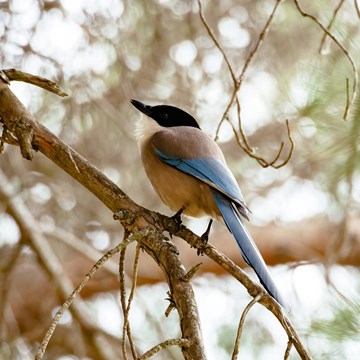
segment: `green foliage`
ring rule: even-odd
[[[339,304],[339,302],[330,304],[330,315],[328,319],[315,319],[311,325],[311,333],[328,337],[330,341],[336,342],[337,346],[341,343],[351,340],[358,340],[360,337],[360,303],[345,303]]]

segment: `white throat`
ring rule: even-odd
[[[137,141],[140,146],[140,147],[152,136],[156,133],[160,131],[161,131],[162,127],[154,120],[150,118],[147,116],[142,116],[138,122],[136,123],[135,132],[135,136]]]

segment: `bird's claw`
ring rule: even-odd
[[[182,224],[182,222],[181,215],[184,210],[184,207],[181,208],[170,218],[174,220],[176,224],[176,228],[174,232],[177,232]],[[172,233],[169,233],[171,238],[172,240]]]
[[[199,256],[204,254],[205,248],[208,242],[209,235],[210,231],[213,221],[212,218],[209,222],[208,226],[205,232],[201,235],[200,239],[202,243],[201,247],[197,249],[197,255]]]
[[[181,207],[180,210],[175,213],[171,218],[177,223],[179,227],[181,226],[182,222],[181,216],[183,211],[184,211],[184,207]]]

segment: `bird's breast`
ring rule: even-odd
[[[155,153],[155,149],[149,140],[140,145],[142,161],[147,175],[151,182],[153,187],[161,199],[172,211],[176,212],[184,207],[184,214],[194,217],[200,217],[206,215],[213,217],[219,217],[219,211],[214,200],[209,186],[196,178],[180,171],[161,161]]]

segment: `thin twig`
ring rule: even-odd
[[[120,294],[120,299],[121,305],[123,312],[123,323],[122,334],[121,345],[123,357],[124,360],[127,360],[126,341],[126,332],[128,316],[127,312],[126,301],[125,277],[125,267],[124,265],[125,261],[126,247],[125,247],[121,249],[120,254],[119,262]],[[124,239],[128,237],[129,234],[126,230],[124,234]]]
[[[131,303],[134,297],[137,282],[138,268],[140,255],[141,245],[140,243],[137,243],[134,261],[132,280],[132,285],[129,296],[128,300],[127,309],[127,316],[130,312]],[[132,353],[134,359],[137,359],[138,357],[134,344],[134,343],[131,332],[130,323],[128,320],[128,315],[127,317],[127,333]]]
[[[45,352],[47,346],[61,318],[64,313],[70,306],[81,291],[87,283],[94,275],[99,268],[111,257],[120,251],[124,248],[130,243],[136,239],[130,235],[128,238],[109,251],[98,260],[97,262],[86,275],[85,277],[63,304],[59,309],[52,320],[48,329],[40,345],[35,357],[36,360],[41,360]]]
[[[241,88],[247,71],[255,55],[258,51],[263,43],[264,40],[270,28],[272,22],[274,18],[276,12],[280,4],[281,0],[277,0],[275,5],[263,29],[259,35],[258,40],[254,48],[250,53],[245,62],[240,75],[238,79],[231,98],[220,122],[217,127],[215,139],[217,139],[219,135],[220,128],[222,124],[225,120],[229,113],[231,107],[237,95]],[[241,118],[238,110],[238,116],[239,128],[241,128]]]
[[[62,299],[67,299],[69,294],[73,291],[73,286],[72,282],[64,270],[61,263],[41,230],[39,225],[36,221],[27,207],[19,196],[14,196],[13,184],[7,179],[4,173],[0,169],[0,197],[4,197],[8,199],[7,204],[7,211],[19,225],[22,235],[22,239],[26,240],[36,255],[40,263],[48,273],[57,288]],[[92,340],[95,337],[100,339],[104,339],[104,334],[102,330],[89,331],[96,329],[96,325],[89,316],[88,312],[86,311],[84,302],[80,300],[74,304],[70,310],[74,318],[81,326],[85,336],[89,336]],[[105,359],[103,348],[98,347],[98,343],[95,338],[93,347],[97,354],[98,359]],[[44,352],[47,345],[45,345],[42,350]],[[39,354],[40,358],[44,355]]]
[[[95,263],[102,255],[102,253],[86,242],[82,241],[74,234],[59,227],[56,226],[50,230],[46,229],[47,228],[42,229],[43,233],[52,238],[64,244],[70,248],[69,251],[75,250],[77,252],[81,255]],[[113,260],[109,259],[103,266],[102,269],[107,271],[110,275],[118,277],[118,268],[117,263]]]
[[[345,1],[346,0],[340,0],[340,1],[335,9],[333,13],[333,15],[327,27],[327,30],[330,31],[330,29],[332,26],[336,18],[338,12],[342,6]],[[323,47],[325,43],[327,36],[327,35],[328,34],[324,33],[320,43],[319,52],[321,55]]]
[[[186,347],[190,344],[188,339],[171,339],[163,342],[155,346],[149,350],[140,357],[139,356],[138,360],[144,360],[148,359],[160,351],[169,347],[172,346],[176,345],[180,347]]]
[[[286,121],[287,135],[290,142],[290,149],[287,158],[281,163],[277,165],[274,164],[278,157],[270,164],[272,167],[277,169],[282,167],[286,165],[290,160],[292,156],[295,145],[291,135],[291,132],[288,119],[286,119]],[[278,153],[279,157],[282,150],[282,146],[281,146]]]
[[[284,360],[288,360],[292,346],[293,346],[293,342],[292,339],[289,339],[287,344],[287,348],[286,348],[284,356]]]
[[[120,220],[126,229],[133,231],[128,240],[140,240],[149,253],[160,265],[167,277],[169,285],[173,292],[177,307],[182,309],[180,319],[182,332],[185,339],[190,339],[194,341],[184,341],[183,347],[188,346],[188,351],[195,352],[197,359],[205,359],[200,330],[197,308],[192,289],[187,282],[177,280],[186,274],[178,259],[176,253],[162,234],[154,225],[154,218],[157,225],[162,228],[159,223],[161,216],[140,207],[129,199],[124,193],[87,161],[74,151],[71,152],[79,167],[80,173],[74,171],[73,166],[67,155],[67,146],[40,124],[35,123],[25,108],[20,106],[14,99],[9,99],[9,105],[19,114],[23,111],[26,115],[26,124],[33,127],[36,141],[37,149],[43,153],[65,170],[70,169],[69,173],[80,183],[92,192],[113,212],[123,209],[122,213],[129,213]],[[244,274],[229,260],[208,245],[204,253],[230,273],[246,287],[250,294],[258,294],[261,290],[260,286],[256,284]],[[289,321],[282,313],[281,308],[270,296],[264,293],[264,297],[261,301],[280,321],[288,335],[294,338],[294,346],[303,359],[311,359]],[[197,248],[203,248],[203,242],[182,225],[176,232],[191,245],[196,243]],[[165,253],[166,257],[160,255],[158,248]],[[0,89],[8,90],[0,82]],[[172,221],[172,230],[175,222],[169,218],[165,218]],[[53,151],[54,143],[56,151]],[[162,219],[161,224],[166,223]],[[142,230],[138,232],[138,226]],[[42,349],[45,351],[46,344]],[[3,118],[4,122],[9,120]],[[49,338],[53,332],[52,328]],[[120,251],[121,247],[116,252]]]
[[[236,106],[238,122],[239,130],[240,135],[242,140],[240,143],[244,145],[240,145],[246,153],[256,154],[255,153],[255,149],[251,146],[243,129],[242,123],[241,112],[241,105],[237,94],[235,98],[236,100]],[[263,159],[257,161],[260,163],[261,165],[262,160]],[[228,114],[227,117],[228,121],[230,121]]]
[[[349,90],[349,80],[350,79],[346,78],[346,104],[344,112],[343,119],[346,120],[346,116],[348,112],[349,108],[350,104],[349,106],[350,99]]]
[[[9,292],[11,288],[10,283],[12,272],[21,254],[21,250],[23,249],[23,237],[16,245],[9,257],[8,261],[4,266],[0,268],[1,280],[1,284],[2,286],[0,292],[0,340],[4,340],[5,334],[5,330],[6,322],[4,321]]]
[[[244,65],[240,75],[238,79],[235,95],[237,103],[238,124],[239,126],[240,132],[243,141],[250,150],[252,149],[248,142],[247,138],[242,130],[241,109],[240,103],[238,98],[238,94],[244,81],[245,75],[255,55],[258,51],[263,43],[264,40],[269,30],[273,20],[276,12],[282,0],[277,0],[273,9],[262,31],[259,36],[258,41],[255,47],[249,55]],[[228,104],[231,106],[232,101]]]
[[[255,55],[261,46],[268,32],[275,15],[277,9],[280,4],[281,0],[277,0],[275,5],[262,31],[254,48],[250,53],[245,62],[240,75],[237,80],[235,72],[230,62],[224,49],[216,37],[210,26],[208,24],[203,12],[202,1],[198,0],[200,18],[211,39],[212,39],[215,45],[221,53],[226,63],[232,79],[234,88],[230,101],[217,127],[216,131],[215,140],[218,140],[220,129],[224,121],[228,121],[232,127],[238,144],[249,156],[257,160],[260,165],[267,168],[269,166],[277,168],[286,165],[292,154],[293,144],[291,140],[292,147],[288,157],[284,162],[279,165],[275,165],[281,154],[284,146],[283,142],[278,152],[274,159],[270,162],[268,162],[263,158],[257,155],[254,148],[252,148],[243,130],[241,115],[241,105],[238,97],[238,93],[243,83],[247,71]],[[229,112],[235,100],[236,104],[240,139],[235,128],[229,118]]]
[[[360,10],[359,5],[357,0],[354,0],[354,5],[358,16],[360,19]]]
[[[262,158],[256,155],[252,152],[248,152],[247,150],[243,148],[247,155],[257,160],[260,165],[265,168],[270,166],[277,169],[282,167],[284,166],[290,161],[295,145],[291,135],[291,132],[288,120],[286,118],[286,121],[287,135],[290,142],[290,149],[286,159],[279,164],[275,165],[275,163],[279,158],[283,149],[284,144],[282,143],[276,156],[272,162],[268,162]],[[234,126],[231,121],[227,119],[228,123],[231,125],[235,139],[239,146],[242,146],[237,132]]]
[[[246,317],[250,310],[252,306],[256,303],[262,298],[262,294],[258,294],[255,298],[254,297],[246,307],[243,312],[240,319],[236,337],[235,344],[232,356],[232,360],[236,360],[238,355],[239,349],[239,345],[245,320]]]
[[[237,82],[235,73],[232,67],[225,51],[218,41],[214,33],[208,24],[203,13],[202,0],[198,0],[199,12],[200,18],[209,35],[215,44],[216,46],[222,54],[225,61],[227,65],[233,81],[235,88]]]
[[[138,242],[136,249],[133,271],[132,285],[128,301],[126,306],[126,298],[125,275],[125,256],[126,248],[122,249],[120,253],[119,267],[120,283],[120,297],[123,314],[122,344],[123,359],[127,359],[126,342],[126,335],[127,335],[134,360],[138,358],[137,354],[132,336],[131,331],[129,320],[129,315],[130,311],[131,303],[133,299],[136,286],[136,282],[138,269],[139,258],[141,246]],[[129,236],[129,233],[125,230],[124,239]]]
[[[325,34],[333,40],[345,55],[348,59],[353,69],[354,74],[353,89],[353,93],[348,105],[346,107],[344,115],[344,120],[347,120],[347,117],[350,109],[352,105],[357,93],[358,73],[355,63],[350,54],[346,49],[332,33],[314,16],[303,11],[299,4],[298,0],[294,0],[295,5],[297,9],[303,17],[307,17],[309,18],[313,21],[323,30]]]
[[[64,97],[68,96],[68,94],[64,92],[59,88],[58,84],[48,79],[38,76],[34,75],[14,69],[5,69],[7,70],[2,70],[6,75],[10,81],[19,81],[28,83],[38,87],[40,87],[59,96]]]

